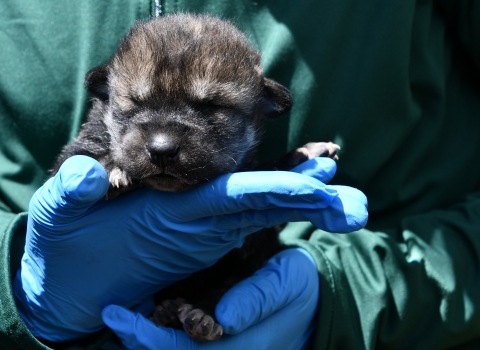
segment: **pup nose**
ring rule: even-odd
[[[165,135],[158,135],[150,141],[146,146],[147,154],[151,162],[157,165],[164,167],[175,162],[178,158],[180,151],[180,149],[176,143],[173,139]]]

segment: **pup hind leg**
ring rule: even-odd
[[[174,300],[164,300],[161,304],[157,305],[153,314],[150,318],[151,321],[160,326],[182,329],[193,339],[200,342],[206,342],[218,340],[223,334],[223,329],[221,325],[216,323],[214,319],[200,308],[196,308],[192,305],[187,303],[181,297]]]

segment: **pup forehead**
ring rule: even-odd
[[[246,99],[253,98],[260,93],[263,78],[260,63],[261,58],[259,53],[250,47],[244,35],[230,23],[209,16],[197,15],[180,14],[138,23],[123,40],[111,62],[110,84],[123,107],[128,108],[132,98],[140,101],[160,96],[164,97],[187,96],[195,101],[216,98],[233,100],[228,102],[239,103]]]

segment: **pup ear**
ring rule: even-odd
[[[263,106],[264,114],[267,119],[272,119],[278,117],[284,113],[288,112],[292,108],[293,99],[291,94],[289,90],[280,84],[270,79],[264,77],[264,87]]]
[[[106,64],[93,68],[87,72],[85,78],[84,85],[87,91],[93,96],[98,98],[103,101],[107,102],[109,98],[108,89],[108,67]]]

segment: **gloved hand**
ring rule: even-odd
[[[319,279],[315,264],[309,253],[300,248],[284,250],[272,258],[253,276],[236,285],[224,295],[216,309],[216,316],[225,331],[225,335],[218,341],[210,343],[198,343],[187,336],[185,332],[157,326],[140,314],[115,305],[107,306],[102,313],[103,320],[118,336],[127,349],[148,349],[217,350],[269,349],[296,350],[304,348],[315,327],[314,317],[319,299]]]
[[[248,172],[224,175],[194,190],[180,193],[162,192],[150,189],[139,189],[110,201],[103,199],[108,187],[107,174],[99,163],[89,157],[77,156],[67,160],[55,177],[48,180],[34,195],[30,203],[25,251],[21,269],[14,280],[14,294],[20,314],[34,335],[52,341],[62,341],[84,336],[102,328],[101,310],[110,303],[132,308],[160,289],[214,263],[231,249],[242,245],[245,236],[262,228],[288,221],[311,221],[318,227],[328,231],[347,232],[362,228],[367,220],[366,199],[361,192],[348,187],[326,186],[315,178],[327,180],[335,173],[335,163],[329,159],[314,159],[303,164],[297,171],[309,173],[309,176],[291,172]]]

